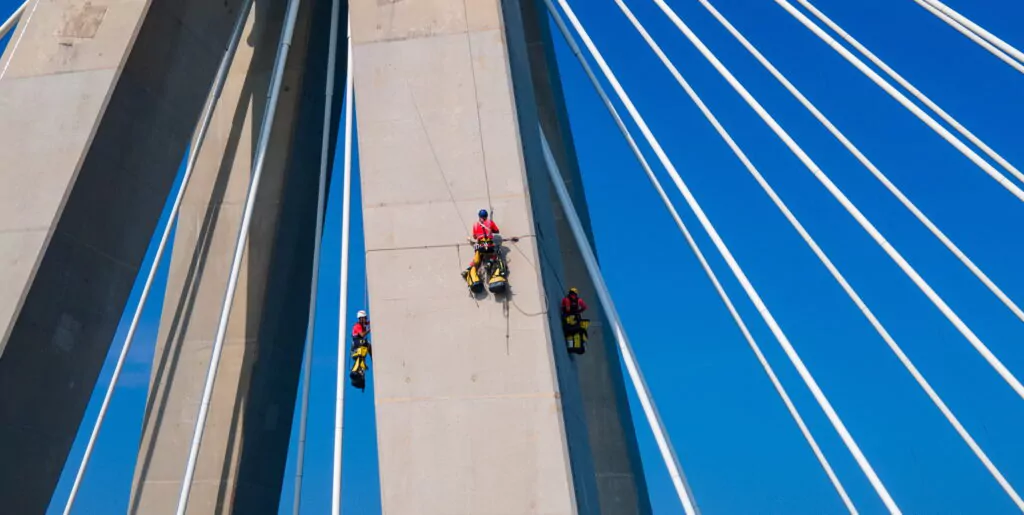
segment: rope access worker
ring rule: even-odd
[[[585,344],[588,338],[587,330],[589,326],[589,320],[581,318],[581,314],[589,308],[580,296],[577,288],[571,287],[567,295],[562,300],[560,309],[563,323],[563,330],[568,348],[569,352],[579,354],[585,353]]]
[[[372,347],[368,339],[370,331],[370,323],[368,319],[366,311],[360,309],[357,313],[357,320],[352,329],[352,340],[351,355],[353,362],[350,374],[350,378],[354,387],[361,389],[365,388],[365,373],[368,368],[366,361],[368,357],[372,357]]]
[[[482,254],[493,253],[496,249],[493,235],[500,234],[500,230],[493,220],[489,219],[487,210],[481,209],[478,214],[479,218],[478,222],[474,225],[472,230],[473,234],[471,240],[474,244],[475,252],[472,260],[467,268],[462,273],[464,279],[474,267],[479,267]]]

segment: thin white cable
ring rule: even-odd
[[[335,412],[332,499],[332,515],[341,515],[342,462],[345,380],[346,375],[347,309],[351,205],[351,182],[352,160],[354,94],[353,71],[354,65],[351,35],[351,13],[349,19],[347,40],[346,87],[344,105],[345,126],[343,195],[340,261],[339,322],[336,394]]]
[[[654,0],[684,34],[786,145],[871,236],[876,242],[932,302],[1018,394],[1024,399],[1024,386],[987,347],[979,338],[917,272],[793,139],[730,72],[663,0]]]
[[[656,407],[653,398],[645,381],[622,323],[603,278],[593,250],[589,242],[560,172],[551,152],[547,138],[542,128],[538,125],[544,155],[550,177],[572,231],[601,304],[614,333],[626,368],[656,440],[664,460],[678,492],[685,511],[689,515],[696,515],[699,511],[678,459]]]
[[[930,4],[922,0],[913,0],[938,18],[946,23],[980,46],[987,50],[998,58],[1017,70],[1024,73],[1024,64],[1009,55],[990,43],[968,28]]]
[[[620,0],[614,0],[623,12],[692,100],[726,143],[764,190],[787,219],[848,294],[883,335],[887,334],[864,303],[827,256],[768,183],[727,131],[673,64],[628,7]],[[862,462],[858,461],[863,471],[875,488],[878,494],[892,511],[898,511],[887,490],[866,459]]]
[[[665,65],[752,175],[808,245],[894,353],[953,426],[968,445],[1019,507],[1024,511],[1024,502],[946,405],[855,290],[765,179],[668,58],[662,51],[639,22],[620,0],[616,1],[661,59]],[[710,11],[715,8],[701,0]]]
[[[177,192],[136,308],[93,428],[63,512],[64,515],[70,514],[80,488],[114,392],[134,338],[153,284],[175,224],[188,185],[213,118],[214,111],[223,90],[232,60],[243,32],[253,0],[246,0],[242,7],[216,74],[214,83],[209,94],[193,144],[189,151],[189,157]]]
[[[1019,62],[1024,62],[1024,52],[1007,43],[971,20],[938,0],[923,0],[930,5],[976,34],[1002,51],[1010,55]]]
[[[848,61],[957,149],[964,155],[1019,199],[1024,200],[1024,191],[927,113],[915,104],[861,60],[844,47],[786,0],[774,0]],[[929,108],[990,157],[1010,172],[1019,180],[1024,181],[1024,174],[991,148],[915,87],[806,0],[796,0],[826,24]]]
[[[293,500],[293,515],[299,515],[301,506],[301,496],[305,453],[309,399],[311,383],[312,360],[315,331],[316,313],[322,240],[326,201],[327,174],[330,167],[328,160],[332,133],[331,126],[335,85],[336,49],[338,38],[338,20],[340,16],[340,0],[332,0],[330,27],[328,45],[328,57],[326,71],[324,113],[320,168],[312,269],[312,274],[306,339],[304,353],[300,419]]]
[[[13,43],[9,41],[10,50],[5,53],[9,57],[4,63],[3,67],[0,71],[0,82],[3,79],[7,72],[27,29],[28,25],[31,21],[40,4],[40,0],[28,0],[16,11],[17,19],[13,16],[4,24],[11,23],[9,30],[18,24],[25,23],[25,28],[17,33],[17,37],[13,39]],[[34,2],[27,16],[24,15],[24,11],[30,2]],[[0,52],[0,57],[4,54]]]
[[[822,124],[924,225],[1009,309],[1024,322],[1024,311],[1000,288],[897,187],[818,109],[751,43],[707,0],[698,0],[782,85]]]
[[[643,153],[576,42],[560,17],[555,22],[571,50],[578,60],[629,146],[679,228],[723,302],[781,398],[819,462],[851,514],[856,514],[857,511],[846,491],[800,414],[752,335],[738,311],[677,211]]]
[[[30,0],[27,0],[21,4],[0,27],[0,39],[2,39],[17,23],[27,6]]]
[[[596,62],[652,148],[691,208],[750,299],[754,304],[822,409],[844,442],[873,484],[879,485],[876,490],[886,491],[857,444],[783,331],[712,224],[659,143],[583,27],[565,0],[557,0],[567,15]],[[898,514],[898,509],[886,492],[887,501]],[[545,0],[551,10],[555,13],[549,0]]]
[[[268,91],[266,111],[263,118],[254,160],[251,182],[247,195],[244,211],[239,230],[226,291],[220,314],[202,399],[194,429],[187,465],[183,478],[176,513],[181,515],[185,514],[206,421],[208,415],[216,377],[226,335],[235,292],[239,278],[241,266],[246,249],[246,244],[272,131],[285,69],[301,0],[289,0],[280,44],[274,65],[271,83]]]

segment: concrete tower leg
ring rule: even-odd
[[[29,5],[0,64],[0,151],[4,164],[0,170],[0,369],[0,494],[5,512],[35,514],[46,510],[162,208],[201,109],[237,12],[238,0],[42,0]]]
[[[276,513],[285,465],[305,333],[319,165],[330,1],[305,1],[300,10],[239,282],[188,505],[188,514],[237,513],[245,514]],[[129,513],[145,514],[173,513],[186,463],[247,192],[271,74],[279,43],[286,2],[257,1],[240,47],[184,201],[176,235]]]
[[[581,264],[570,239],[564,243],[539,148],[538,122],[546,125],[564,159],[573,159],[555,70],[538,46],[547,44],[544,20],[531,5],[513,0],[391,2],[353,1],[355,64],[368,276],[375,335],[375,380],[382,497],[385,512],[456,514],[528,513],[649,513],[624,393],[613,354],[597,352],[584,358],[601,362],[591,369],[577,368],[565,352],[556,305],[570,280],[586,289],[585,272],[566,274]],[[521,236],[520,243],[508,245],[512,295],[508,302],[490,297],[472,298],[457,275],[472,255],[464,240],[480,207],[491,207],[505,236]],[[595,387],[593,394],[581,393],[580,385]]]
[[[565,268],[565,288],[576,286],[591,305],[587,317],[592,319],[587,355],[575,361],[590,441],[602,513],[611,514],[650,514],[651,509],[615,340],[608,327],[580,253],[557,198],[553,198],[560,250]],[[561,82],[548,23],[548,14],[542,0],[520,0],[528,47],[538,114],[575,206],[587,232],[593,241],[587,204],[564,101]]]

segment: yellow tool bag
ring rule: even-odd
[[[488,280],[488,288],[491,293],[498,294],[503,293],[506,289],[507,285],[507,281],[503,274],[499,273],[497,267],[496,267],[495,271]]]
[[[590,324],[590,320],[581,318],[576,315],[569,315],[563,318],[563,328],[568,350],[570,353],[581,354],[585,354],[585,345],[588,340],[588,329]]]
[[[478,267],[474,266],[469,269],[469,271],[465,277],[467,285],[473,293],[480,293],[483,289],[483,284],[479,274]]]

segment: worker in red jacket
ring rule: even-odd
[[[475,250],[473,258],[469,265],[462,273],[463,277],[466,277],[471,269],[480,265],[481,261],[481,254],[490,253],[495,252],[494,235],[500,234],[500,230],[493,220],[489,219],[487,210],[481,209],[478,214],[479,218],[478,222],[473,226],[472,233],[473,231],[472,240]]]
[[[588,308],[585,302],[579,297],[578,288],[572,287],[566,296],[562,299],[561,306],[561,311],[563,318],[570,315],[578,315],[587,310]]]
[[[368,368],[366,359],[372,355],[372,348],[368,338],[370,331],[370,323],[366,311],[361,310],[357,312],[357,320],[352,329],[352,340],[351,355],[353,362],[350,373],[350,377],[354,386],[361,389],[365,386],[365,373]]]
[[[589,320],[583,319],[580,315],[589,308],[580,296],[577,288],[572,287],[562,300],[560,309],[563,326],[563,330],[567,346],[570,353],[581,354],[585,353],[585,345],[588,339]]]

